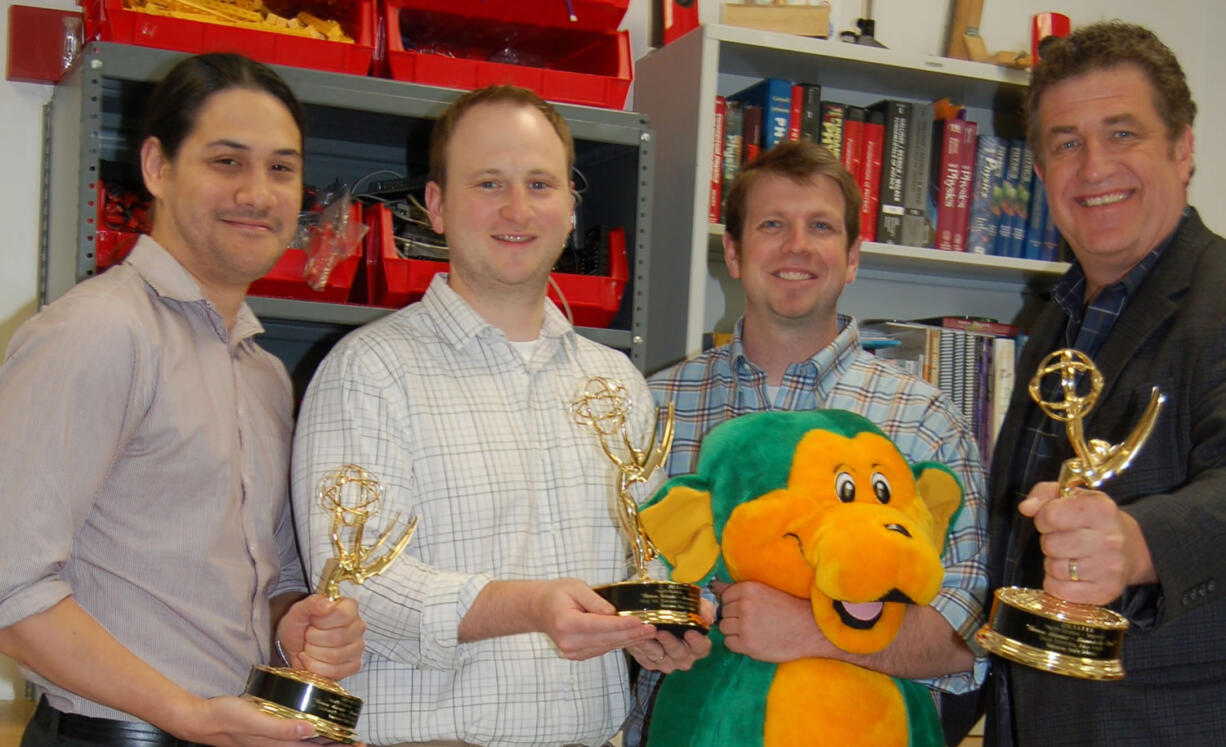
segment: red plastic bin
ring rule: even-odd
[[[566,2],[552,0],[380,0],[387,38],[383,75],[398,80],[469,90],[492,84],[512,84],[531,89],[547,100],[616,109],[623,108],[633,76],[629,32],[617,30],[630,0],[571,0],[577,21],[569,21]],[[404,32],[412,35],[406,47]]]
[[[95,263],[96,271],[100,272],[123,261],[130,252],[139,238],[141,234],[129,232],[104,229],[96,230]]]
[[[399,308],[421,299],[436,273],[448,271],[449,264],[445,262],[402,258],[396,251],[392,237],[392,214],[384,205],[366,207],[366,221],[369,228],[366,238],[366,265],[365,272],[369,302],[376,306]],[[610,276],[593,276],[554,272],[552,276],[564,295],[573,315],[575,326],[601,328],[608,327],[620,307],[628,276],[628,267],[624,229],[615,228],[609,231]],[[562,309],[556,290],[551,286],[548,292],[550,300]]]
[[[194,53],[215,52],[236,52],[261,62],[326,71],[365,75],[370,71],[374,45],[375,0],[355,0],[339,20],[343,29],[355,42],[350,44],[151,14],[125,8],[122,0],[83,0],[85,15],[85,38]]]
[[[299,249],[287,249],[274,266],[265,276],[255,281],[249,288],[248,293],[252,295],[311,301],[338,303],[364,303],[366,296],[364,288],[354,288],[354,283],[362,258],[363,252],[360,246],[359,250],[333,267],[324,288],[318,291],[309,286],[303,274],[307,261],[306,251]],[[351,208],[351,219],[355,221],[363,220],[361,205],[354,203]]]
[[[129,195],[121,196],[109,194],[106,182],[100,179],[96,183],[97,198],[88,204],[94,211],[89,221],[94,228],[95,248],[95,271],[100,272],[123,261],[130,252],[142,233],[148,231],[148,206],[142,201]],[[133,201],[127,210],[117,206],[127,201]],[[127,192],[122,187],[114,188],[119,192]]]

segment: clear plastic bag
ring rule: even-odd
[[[302,274],[310,287],[318,291],[325,288],[332,270],[343,261],[359,253],[362,240],[368,228],[360,219],[360,208],[354,202],[347,187],[343,184],[335,183],[317,194],[314,206],[300,217],[299,230],[290,246],[303,249],[308,257]]]

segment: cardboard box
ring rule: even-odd
[[[825,6],[771,4],[773,5],[724,3],[721,9],[721,23],[729,25],[773,32],[787,33],[801,36],[827,38],[829,31],[829,8]]]

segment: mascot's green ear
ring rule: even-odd
[[[719,557],[720,549],[714,530],[714,519],[710,503],[710,493],[675,480],[666,485],[662,493],[651,501],[648,507],[640,509],[639,515],[642,526],[654,544],[673,569],[672,580],[693,584],[710,573]]]
[[[963,506],[963,492],[961,484],[955,474],[947,466],[933,462],[923,462],[914,465],[912,469],[916,478],[918,492],[933,517],[933,540],[935,545],[943,551],[946,543],[948,529],[956,516]]]

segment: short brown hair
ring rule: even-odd
[[[453,101],[435,123],[431,135],[429,154],[429,178],[441,187],[445,187],[447,148],[461,117],[474,107],[483,104],[508,104],[538,110],[551,125],[562,142],[567,160],[567,171],[565,176],[568,180],[574,164],[575,154],[573,138],[566,122],[553,106],[546,102],[530,89],[509,85],[493,85],[467,92]]]
[[[851,247],[860,234],[860,212],[862,199],[860,189],[854,177],[829,150],[808,140],[784,142],[761,154],[740,170],[727,192],[725,204],[725,230],[734,240],[739,248],[743,234],[748,195],[752,188],[764,175],[773,174],[787,177],[798,183],[812,182],[819,176],[831,177],[838,185],[844,198],[844,225],[847,235],[847,249]]]
[[[1061,39],[1053,39],[1044,46],[1040,62],[1032,73],[1026,104],[1029,140],[1036,153],[1041,156],[1038,114],[1043,94],[1051,87],[1065,80],[1085,73],[1129,65],[1134,65],[1144,73],[1151,84],[1155,108],[1166,125],[1168,139],[1172,142],[1192,126],[1197,111],[1182,68],[1172,51],[1151,31],[1141,26],[1117,21],[1105,21],[1086,26]]]

